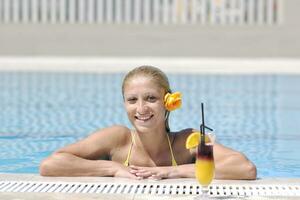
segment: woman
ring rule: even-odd
[[[195,177],[195,171],[194,166],[195,154],[191,151],[185,148],[185,142],[188,136],[194,131],[191,129],[186,129],[176,132],[171,133],[169,129],[168,120],[169,112],[177,107],[180,100],[173,105],[167,105],[168,98],[172,96],[168,80],[165,74],[157,68],[149,66],[142,66],[132,70],[125,76],[122,87],[123,98],[128,117],[134,128],[132,130],[124,126],[117,125],[100,130],[80,141],[65,147],[57,151],[52,155],[43,161],[40,166],[40,174],[44,176],[106,176],[123,177],[135,179],[154,178],[152,179]],[[256,166],[251,162],[242,154],[226,147],[220,144],[214,144],[215,174],[215,179],[256,179]]]

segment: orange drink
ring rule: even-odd
[[[214,167],[213,149],[213,145],[211,144],[207,145],[206,143],[202,149],[201,148],[199,144],[197,151],[195,167],[196,169],[196,178],[199,183],[203,186],[208,186],[212,181],[214,176],[214,172],[215,166]]]
[[[205,135],[205,142],[200,142],[199,143],[196,150],[195,174],[197,180],[201,186],[201,195],[195,198],[195,200],[201,199],[202,200],[215,199],[209,195],[209,186],[211,183],[214,177],[215,167],[214,161],[213,148],[215,137],[214,133],[209,133]],[[204,138],[201,138],[201,141],[204,139]]]
[[[200,133],[196,132],[193,133],[187,138],[186,143],[186,148],[190,149],[191,148],[197,147],[196,152],[195,175],[198,182],[200,183],[201,187],[201,192],[202,190],[201,196],[198,196],[194,199],[197,200],[201,199],[202,200],[213,199],[209,194],[209,187],[208,187],[212,181],[214,177],[214,173],[215,169],[213,151],[213,147],[215,139],[215,135],[211,132],[212,133],[205,133],[205,129],[209,129],[210,131],[214,131],[210,128],[205,126],[204,119],[204,105],[205,104],[201,103],[202,122],[200,126]]]

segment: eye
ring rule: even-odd
[[[128,99],[127,97],[127,102],[131,103],[129,104],[134,104],[137,100],[137,98],[133,97],[129,97]]]
[[[158,99],[154,96],[150,95],[151,96],[147,96],[147,101],[152,102],[154,102]]]

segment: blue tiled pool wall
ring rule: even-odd
[[[2,151],[0,153],[0,172],[30,172],[37,173],[39,161],[56,149],[86,136],[97,129],[116,124],[124,124],[130,126],[123,105],[121,91],[122,78],[124,74],[110,74],[35,72],[0,72],[0,79],[0,143]],[[294,150],[300,145],[298,132],[299,128],[299,107],[296,102],[299,98],[299,89],[300,77],[289,75],[232,75],[174,74],[170,73],[169,76],[173,91],[181,91],[183,95],[183,104],[182,108],[171,113],[170,121],[171,129],[176,130],[188,127],[198,128],[200,120],[200,103],[205,102],[206,120],[207,124],[215,130],[218,142],[243,152],[258,165],[259,176],[265,177],[272,176],[300,176],[300,161]]]

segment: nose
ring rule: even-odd
[[[139,114],[143,114],[148,110],[148,106],[147,106],[145,101],[139,101],[137,105],[137,111]]]

